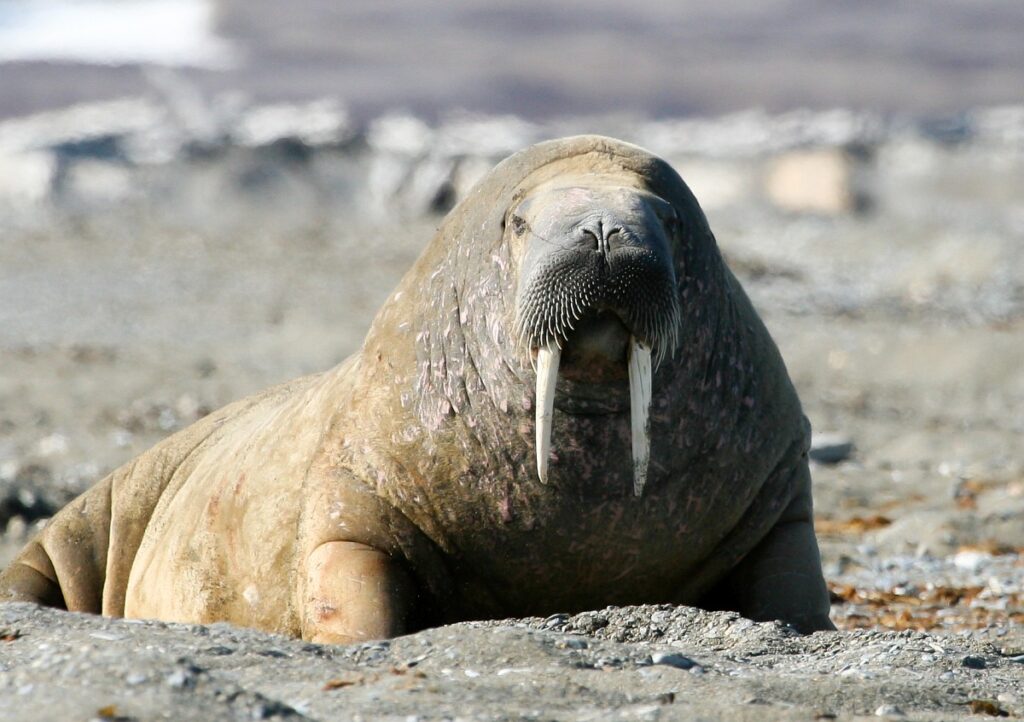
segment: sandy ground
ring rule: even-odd
[[[938,720],[1005,713],[1024,717],[1024,459],[1019,448],[1024,419],[1024,211],[1003,196],[932,188],[924,202],[897,202],[898,184],[871,214],[822,218],[743,208],[711,214],[712,227],[783,351],[812,424],[855,444],[847,459],[814,467],[818,529],[840,634],[797,638],[780,628],[686,610],[637,609],[517,627],[463,626],[431,631],[385,645],[327,649],[238,630],[107,621],[12,606],[0,607],[0,719],[118,718],[232,719],[303,715],[315,718],[802,719],[885,715]],[[41,518],[107,472],[209,410],[272,383],[335,364],[357,347],[377,307],[428,239],[436,218],[389,225],[330,215],[282,230],[255,210],[225,232],[112,213],[56,221],[42,229],[8,231],[0,245],[0,528],[2,565]],[[669,662],[651,663],[660,651],[694,659],[703,673]],[[1019,153],[1003,160],[1018,168]]]

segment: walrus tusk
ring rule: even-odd
[[[631,339],[628,368],[630,387],[632,442],[632,449],[634,476],[634,496],[641,496],[646,483],[650,454],[650,436],[649,413],[652,396],[652,372],[651,349],[641,344],[635,337]]]
[[[630,345],[628,368],[630,388],[632,447],[634,478],[633,492],[635,496],[641,496],[646,483],[650,456],[650,439],[649,412],[652,395],[652,358],[650,348],[633,338]],[[536,403],[536,449],[538,477],[546,485],[548,461],[550,455],[554,397],[560,361],[560,349],[554,342],[538,350],[537,359]]]
[[[551,445],[551,439],[554,397],[560,360],[560,348],[552,342],[538,350],[537,361],[536,404],[536,444],[537,468],[540,481],[546,485],[548,461]]]

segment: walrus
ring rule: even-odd
[[[808,424],[778,350],[739,284],[725,265],[701,208],[686,185],[668,163],[635,146],[605,137],[581,136],[545,142],[512,155],[489,172],[451,213],[379,312],[360,349],[334,369],[287,383],[215,411],[113,472],[60,511],[0,576],[2,597],[109,615],[199,623],[223,621],[335,644],[386,637],[460,620],[539,615],[637,603],[677,603],[736,611],[755,620],[782,620],[804,632],[833,629],[812,519]]]

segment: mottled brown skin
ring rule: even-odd
[[[583,136],[544,143],[512,156],[496,167],[446,219],[432,242],[380,311],[360,351],[333,370],[291,382],[217,411],[114,472],[59,513],[0,576],[0,596],[104,614],[194,622],[226,621],[320,641],[343,642],[382,637],[458,620],[567,612],[619,603],[672,602],[733,609],[755,619],[781,618],[804,630],[830,629],[827,597],[811,522],[809,429],[777,349],[718,251],[701,209],[670,166],[636,147],[606,138]],[[517,276],[530,242],[509,213],[536,214],[537,189],[592,183],[651,194],[670,206],[678,220],[665,228],[679,301],[678,348],[655,372],[651,416],[652,462],[644,495],[633,496],[628,387],[623,374],[582,351],[565,353],[565,374],[559,377],[548,485],[539,483],[535,466],[532,348],[515,336]]]

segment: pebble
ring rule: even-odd
[[[809,455],[810,459],[822,464],[835,464],[847,460],[852,454],[855,447],[853,442],[848,436],[837,433],[821,433],[813,435]]]
[[[192,688],[195,684],[196,676],[194,671],[187,669],[179,669],[170,673],[166,678],[166,682],[170,687],[178,689],[185,689]]]
[[[986,668],[987,664],[985,659],[976,655],[967,655],[961,660],[962,665],[967,668],[980,670]]]
[[[105,632],[94,632],[89,634],[90,637],[104,641],[119,641],[125,638],[124,635],[116,634]]]
[[[117,428],[110,432],[109,437],[111,444],[118,448],[124,448],[130,446],[134,439],[134,435],[132,432],[122,428]]]
[[[563,613],[554,614],[546,618],[543,623],[544,628],[549,629],[553,629],[559,627],[564,626],[568,620],[568,615]]]
[[[900,717],[905,716],[904,712],[896,705],[884,704],[874,710],[874,715],[880,717]]]
[[[0,463],[0,481],[11,481],[16,477],[20,468],[19,462],[15,460],[6,460]]]
[[[976,551],[962,551],[953,556],[953,564],[960,569],[971,572],[977,572],[991,560],[992,555],[984,552]]]
[[[582,650],[588,648],[588,644],[585,640],[578,638],[566,638],[568,639],[558,640],[555,644],[556,648],[565,649]]]
[[[651,655],[652,664],[657,665],[664,665],[686,670],[696,667],[697,663],[693,660],[681,654],[675,653],[657,652]]]
[[[54,433],[40,439],[37,443],[37,451],[40,455],[45,457],[58,455],[62,455],[68,451],[69,446],[67,437],[59,433]]]

